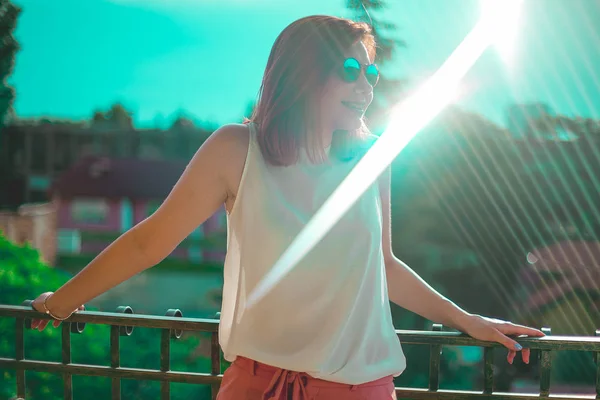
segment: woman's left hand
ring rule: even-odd
[[[512,364],[517,352],[522,350],[522,358],[524,362],[528,364],[530,360],[530,349],[524,348],[514,340],[506,335],[515,336],[520,336],[541,337],[545,334],[539,330],[505,321],[490,318],[477,315],[470,315],[461,324],[460,329],[462,332],[476,339],[484,341],[497,342],[505,346],[509,351],[507,357],[508,362]]]

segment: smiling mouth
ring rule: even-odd
[[[366,107],[364,103],[350,102],[342,101],[342,104],[347,108],[359,113],[363,113],[366,111]]]

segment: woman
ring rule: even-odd
[[[309,16],[293,23],[278,36],[268,61],[257,106],[251,119],[244,124],[222,126],[202,145],[162,206],[151,216],[120,237],[58,291],[44,293],[35,300],[33,307],[54,317],[56,327],[80,305],[161,261],[188,235],[224,204],[228,215],[228,250],[224,267],[223,303],[220,325],[220,342],[227,360],[234,362],[224,376],[218,399],[395,399],[393,379],[405,369],[405,359],[392,324],[389,300],[428,319],[457,329],[481,340],[500,342],[509,349],[508,360],[511,364],[521,346],[506,335],[543,336],[538,330],[469,314],[438,294],[392,254],[390,220],[390,171],[369,188],[333,228],[274,289],[252,308],[245,307],[248,295],[315,212],[358,161],[371,140],[362,121],[379,77],[375,64],[375,42],[368,25],[328,16]],[[35,321],[34,326],[44,330],[47,321]],[[523,360],[529,362],[529,350],[523,349]]]

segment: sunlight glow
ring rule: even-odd
[[[263,298],[324,236],[330,229],[392,162],[392,161],[417,133],[429,123],[438,113],[456,97],[461,80],[488,47],[494,44],[497,38],[504,34],[506,26],[512,26],[512,17],[521,0],[484,0],[485,7],[478,23],[431,78],[417,90],[415,94],[394,108],[392,120],[386,130],[348,176],[332,194],[297,236],[271,269],[248,296],[246,306],[251,307]]]
[[[481,18],[492,36],[491,40],[501,57],[507,65],[511,65],[513,60],[516,44],[516,40],[519,29],[523,0],[506,0],[502,1],[492,0],[481,0]]]

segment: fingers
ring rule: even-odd
[[[43,331],[51,321],[54,328],[58,328],[62,322],[57,320],[36,319],[32,319],[31,324],[31,329],[36,329],[39,331]],[[35,310],[41,313],[44,313],[44,307],[43,305],[47,298],[53,294],[53,292],[45,292],[40,295],[32,302],[31,307]],[[80,305],[74,312],[86,310],[85,309],[84,305]]]
[[[60,326],[61,322],[62,321],[54,320],[49,320],[34,319],[31,323],[31,329],[37,330],[41,332],[42,331],[46,328],[48,324],[52,321],[52,325],[54,328],[58,328]]]
[[[522,350],[523,349],[521,345],[519,343],[505,335],[504,333],[499,330],[501,329],[497,329],[495,330],[496,334],[495,341],[501,344],[506,347],[509,351],[512,351],[517,352]]]
[[[61,321],[57,320],[37,319],[32,319],[31,324],[31,329],[37,330],[41,332],[42,331],[47,327],[50,322],[51,320],[52,322],[52,327],[57,328],[61,325]],[[84,311],[85,309],[84,305],[82,305],[75,311]]]
[[[521,356],[523,361],[526,365],[530,363],[530,354],[531,352],[529,348],[524,348],[521,352]],[[507,356],[507,360],[509,364],[513,364],[513,362],[516,356],[517,352],[513,350],[509,350]]]
[[[518,336],[522,335],[534,337],[540,337],[545,336],[543,332],[537,329],[507,322],[496,327],[504,334]]]
[[[518,353],[514,350],[510,350],[508,351],[507,360],[509,364],[513,364],[514,358],[516,357],[516,353]]]
[[[513,340],[509,338],[505,335],[499,332],[501,336],[500,340],[498,340],[498,342],[505,346],[508,350],[507,359],[508,363],[512,365],[516,356],[517,352],[522,350],[522,346],[520,344]]]
[[[502,333],[498,330],[500,337],[497,341],[503,345],[508,349],[507,360],[509,364],[513,364],[516,355],[520,350],[522,359],[525,364],[529,364],[530,360],[530,348],[524,348],[517,342]]]
[[[524,348],[521,352],[521,356],[523,361],[526,365],[530,363],[530,356],[531,352],[529,348]],[[507,360],[509,364],[513,364],[513,362],[516,356],[517,352],[514,350],[509,350],[507,356]]]
[[[522,351],[522,359],[525,364],[529,364],[530,360],[530,349],[528,348],[524,348]]]
[[[41,320],[37,328],[37,330],[41,332],[42,331],[46,328],[47,324],[51,321],[47,320]]]
[[[43,311],[43,307],[42,305],[46,299],[48,297],[54,293],[52,292],[46,292],[41,294],[33,301],[32,306],[33,309],[40,312],[45,312]]]
[[[542,337],[546,335],[540,330],[525,326],[508,322],[496,327],[503,335],[538,337]],[[530,361],[530,356],[531,352],[529,348],[524,348],[515,341],[508,338],[508,340],[503,339],[500,343],[506,346],[509,350],[507,357],[508,362],[512,364],[516,355],[516,351],[521,351],[521,356],[524,363],[529,365]]]

